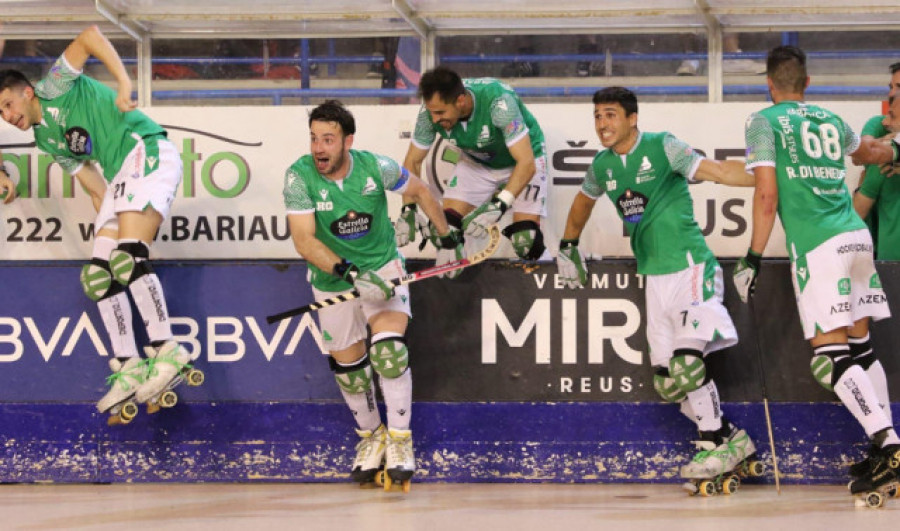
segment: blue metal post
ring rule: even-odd
[[[799,46],[799,32],[782,32],[782,45]]]
[[[301,73],[301,89],[310,89],[310,65],[309,54],[310,56],[309,40],[304,38],[305,39],[301,39],[300,45]],[[308,104],[308,98],[304,97],[301,101],[304,105]]]

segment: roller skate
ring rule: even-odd
[[[404,493],[409,493],[411,486],[411,479],[415,471],[415,461],[412,443],[411,431],[389,428],[387,436],[387,442],[385,468],[381,475],[385,491],[390,490],[393,485],[399,485]]]
[[[355,430],[361,439],[356,446],[356,454],[351,472],[351,478],[361,486],[365,486],[374,482],[379,486],[383,486],[382,477],[378,474],[384,470],[383,464],[386,447],[386,428],[380,424],[375,430]]]
[[[144,382],[138,389],[135,395],[135,401],[147,404],[147,414],[154,414],[161,408],[170,408],[177,404],[178,397],[173,389],[184,381],[191,386],[198,386],[202,384],[205,378],[203,372],[193,368],[189,363],[189,353],[175,341],[169,340],[159,347],[146,347],[144,352],[148,355],[146,377]]]
[[[109,391],[98,401],[97,408],[99,412],[109,414],[107,420],[108,426],[128,424],[138,414],[138,409],[134,399],[135,393],[144,380],[146,373],[146,362],[137,357],[130,357],[124,363],[114,357],[108,362],[112,373],[107,379],[107,383],[110,387]]]
[[[898,469],[900,469],[900,445],[894,444],[880,449],[870,458],[871,466],[866,474],[850,482],[849,487],[851,494],[857,497],[855,505],[859,507],[879,508],[883,506],[886,498],[895,496],[900,484],[900,478],[898,478]]]
[[[682,487],[692,495],[711,496],[722,494],[730,495],[738,490],[742,477],[755,477],[762,476],[766,470],[764,464],[756,458],[756,447],[744,430],[738,429],[718,444],[711,440],[694,441],[699,451],[689,464],[682,466],[681,476],[688,480]]]

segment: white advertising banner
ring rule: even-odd
[[[185,173],[169,218],[164,222],[153,249],[154,257],[168,259],[280,259],[297,257],[287,230],[282,197],[284,169],[308,150],[307,107],[284,106],[278,107],[155,107],[145,112],[165,127],[182,156]],[[14,260],[86,259],[90,254],[94,213],[88,194],[48,156],[29,146],[34,137],[3,124],[0,128],[0,140],[9,171],[20,179],[21,198],[2,208],[0,259]],[[600,146],[593,128],[592,104],[533,104],[529,106],[543,127],[548,146],[550,193],[545,233],[548,245],[554,253],[571,201],[579,189],[584,170]],[[669,131],[713,159],[743,158],[743,123],[750,113],[766,106],[762,103],[657,103],[640,105],[639,126],[644,131]],[[715,254],[722,257],[743,256],[749,243],[753,191],[703,183],[691,186],[698,222]],[[353,147],[404,159],[418,107],[414,105],[351,106],[358,125]],[[585,252],[596,257],[627,257],[632,255],[620,221],[609,201],[601,197],[581,241]],[[881,110],[876,102],[835,102],[822,104],[845,118],[858,132],[866,120]],[[446,146],[439,145],[429,156],[425,173],[431,179],[444,180],[452,173],[452,164],[442,160]],[[777,227],[767,250],[767,256],[785,256],[783,232]],[[410,257],[430,256],[434,251],[411,245],[402,250]],[[852,191],[860,171],[849,165],[848,185]],[[393,215],[399,212],[400,197],[391,195]],[[500,256],[514,256],[507,244]]]

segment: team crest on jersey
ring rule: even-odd
[[[333,235],[342,240],[354,240],[363,237],[370,232],[374,218],[372,214],[356,212],[351,210],[344,216],[332,222],[330,229]]]
[[[68,150],[75,155],[90,155],[92,152],[92,140],[86,129],[79,127],[74,127],[67,130],[65,134]]]
[[[476,146],[480,148],[484,147],[490,143],[490,132],[487,125],[484,125],[476,141]]]
[[[378,188],[373,178],[370,176],[366,179],[366,183],[362,191],[362,195],[369,195],[373,193],[377,192]]]
[[[651,181],[655,179],[656,175],[650,162],[647,156],[644,156],[636,177],[636,183],[639,184]]]
[[[640,193],[627,189],[618,199],[616,205],[620,212],[624,221],[631,223],[638,223],[641,219],[648,203],[648,198]]]

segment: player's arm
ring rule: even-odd
[[[11,179],[10,175],[6,171],[2,153],[0,153],[0,195],[3,199],[3,203],[7,204],[13,201],[16,197],[16,183]]]
[[[579,248],[579,238],[590,216],[596,200],[580,190],[575,197],[568,213],[566,225],[559,247],[557,259],[558,276],[563,285],[570,288],[585,287],[588,279],[587,264]]]
[[[576,195],[570,208],[567,218],[566,224],[562,238],[564,240],[577,240],[579,239],[586,224],[590,217],[596,201],[596,199],[590,197],[583,192],[579,191]]]
[[[306,213],[289,213],[287,217],[292,239],[296,250],[306,261],[327,272],[335,272],[335,266],[342,263],[342,259],[315,236],[316,226],[314,212]]]
[[[861,219],[866,219],[875,203],[874,200],[864,195],[857,190],[854,194],[853,199],[853,207],[854,209]]]
[[[65,59],[74,70],[78,71],[82,70],[89,57],[94,56],[103,63],[116,80],[118,85],[116,104],[120,111],[125,112],[135,109],[137,105],[131,98],[132,90],[131,80],[119,55],[108,39],[104,36],[95,24],[86,29],[69,44],[64,53]]]
[[[751,187],[755,185],[755,178],[753,174],[747,172],[743,162],[732,160],[718,161],[710,159],[704,158],[700,163],[694,175],[694,179],[698,181],[709,181],[730,186],[745,187]]]
[[[753,170],[756,182],[753,203],[753,225],[751,239],[750,250],[759,255],[763,253],[770,237],[776,218],[778,199],[778,193],[775,168],[771,166],[756,166]]]
[[[96,167],[89,163],[83,163],[75,175],[81,185],[89,193],[95,211],[99,212],[102,203],[107,189],[107,183]]]
[[[853,163],[857,165],[878,164],[891,164],[900,160],[900,147],[895,139],[889,142],[883,142],[867,136],[860,139],[860,143],[858,148],[850,154]]]
[[[536,171],[536,165],[530,137],[527,134],[512,145],[508,147],[510,154],[516,162],[511,174],[508,182],[504,190],[508,191],[515,198],[523,191],[533,177]]]

